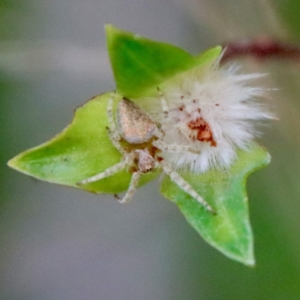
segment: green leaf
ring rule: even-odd
[[[111,25],[107,25],[106,29],[108,49],[116,83],[118,92],[124,96],[129,98],[133,98],[143,96],[150,89],[156,88],[160,84],[169,79],[178,73],[211,61],[216,59],[221,54],[221,47],[215,47],[195,57],[181,49],[170,44],[153,41],[135,34],[123,31],[116,28]]]
[[[188,221],[207,242],[227,256],[238,261],[250,266],[255,264],[253,249],[253,236],[249,220],[248,203],[245,187],[246,177],[254,171],[268,164],[270,160],[269,154],[263,149],[255,144],[250,151],[239,151],[238,158],[228,171],[212,170],[203,174],[198,175],[192,174],[181,174],[195,189],[215,210],[217,214],[213,215],[205,210],[197,201],[184,192],[174,183],[167,176],[163,181],[161,187],[162,194],[167,198],[176,203]]]
[[[93,183],[86,185],[76,185],[79,181],[103,171],[122,160],[121,155],[114,147],[109,139],[105,128],[108,124],[106,109],[111,93],[107,93],[96,97],[89,101],[84,105],[76,110],[74,118],[71,124],[59,134],[51,140],[39,146],[26,151],[20,154],[8,162],[9,166],[21,172],[39,179],[50,182],[79,188],[98,193],[118,193],[127,189],[131,178],[131,174],[125,170],[119,172],[114,175]],[[154,178],[158,172],[144,175],[141,181],[141,185]]]

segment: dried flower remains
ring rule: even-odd
[[[175,169],[199,174],[213,168],[228,168],[234,161],[237,156],[237,149],[247,150],[259,132],[256,125],[257,121],[262,121],[274,118],[267,108],[261,101],[267,90],[260,87],[249,86],[249,82],[262,76],[262,74],[238,74],[238,67],[234,66],[219,67],[220,57],[217,61],[182,73],[159,87],[161,97],[164,104],[162,110],[157,97],[139,98],[139,104],[161,127],[163,134],[161,142],[179,147],[184,145],[196,150],[182,153],[164,150],[161,156]]]

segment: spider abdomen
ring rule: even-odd
[[[146,142],[150,140],[153,136],[156,126],[155,122],[140,108],[133,102],[128,99],[123,98],[118,105],[116,118],[118,129],[121,135],[128,143],[133,144],[138,144]]]

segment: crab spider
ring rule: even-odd
[[[126,168],[133,169],[131,180],[127,191],[122,199],[118,200],[121,204],[130,201],[137,187],[139,180],[142,175],[155,169],[160,168],[184,191],[195,199],[210,212],[215,213],[210,205],[196,192],[192,186],[175,171],[169,163],[159,156],[159,152],[164,151],[168,151],[183,152],[187,151],[194,152],[198,151],[187,146],[173,145],[165,144],[160,138],[164,134],[150,116],[132,101],[124,97],[119,101],[116,113],[116,118],[114,117],[113,108],[113,103],[115,96],[114,92],[108,102],[107,109],[107,113],[109,124],[107,131],[109,137],[112,143],[115,147],[123,156],[122,160],[118,163],[98,174],[81,181],[77,184],[82,185],[94,182],[110,176]],[[163,112],[166,116],[168,110],[166,102],[158,89]],[[126,150],[121,142],[125,142],[130,146]]]

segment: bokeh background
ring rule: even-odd
[[[269,74],[264,84],[271,89],[272,107],[280,119],[264,129],[265,133],[260,142],[268,149],[272,156],[272,165],[251,175],[247,184],[250,201],[250,213],[254,231],[257,266],[253,270],[228,259],[206,244],[188,224],[175,206],[159,194],[157,181],[140,189],[130,205],[120,205],[110,196],[96,196],[72,189],[38,181],[11,170],[6,165],[7,160],[24,150],[44,142],[59,132],[71,121],[74,109],[93,96],[114,89],[114,83],[106,49],[103,25],[109,23],[154,39],[170,42],[196,54],[214,45],[247,38],[268,37],[297,44],[300,34],[300,4],[298,0],[126,0],[64,0],[40,1],[0,0],[0,179],[0,300],[42,300],[73,299],[130,300],[135,299],[190,300],[253,299],[292,300],[300,299],[300,134],[300,63],[295,61],[240,59],[244,69]]]

